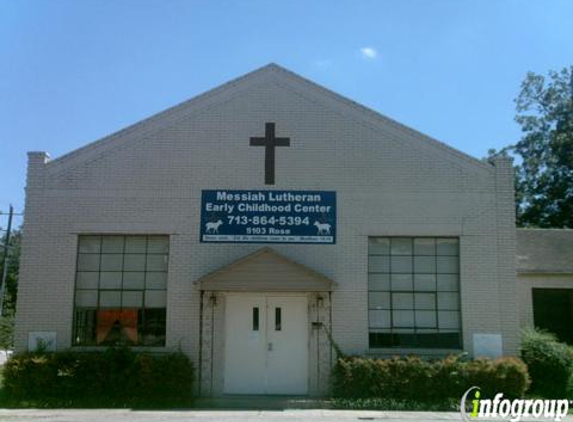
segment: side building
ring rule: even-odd
[[[517,229],[517,266],[518,288],[518,302],[520,306],[520,326],[525,327],[537,327],[554,333],[562,341],[573,344],[573,229]]]

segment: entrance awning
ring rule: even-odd
[[[257,291],[266,292],[270,291],[291,292],[320,292],[331,291],[336,287],[336,283],[322,274],[277,252],[271,248],[264,247],[198,279],[195,283],[200,290],[219,291]]]

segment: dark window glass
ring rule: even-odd
[[[252,319],[253,331],[259,331],[259,309],[258,307],[254,307],[253,310]]]
[[[166,316],[167,263],[169,241],[168,236],[106,236],[91,235],[79,237],[76,283],[73,345],[98,345],[165,346]]]
[[[281,331],[282,329],[282,316],[281,314],[282,312],[280,307],[276,307],[278,308],[275,308],[275,330],[277,331]]]
[[[380,348],[391,347],[392,345],[392,341],[391,336],[393,336],[389,333],[375,333],[371,332],[369,335],[369,339],[370,347],[373,348]]]
[[[371,332],[369,335],[369,344],[371,348],[389,348],[393,347],[406,348],[436,348],[436,344],[440,345],[439,347],[444,349],[451,348],[458,348],[460,343],[459,333],[424,333],[418,332],[414,334],[400,333],[390,334],[392,333],[375,333]]]
[[[573,345],[573,289],[533,289],[533,303],[534,323],[536,327],[543,329],[555,334],[559,340]]]

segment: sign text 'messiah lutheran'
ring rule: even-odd
[[[317,193],[294,193],[290,191],[248,191],[237,193],[238,192],[217,191],[217,200],[228,201],[242,201],[255,202],[259,201],[280,202],[290,202],[294,201],[301,202],[320,202],[322,199],[321,195]]]

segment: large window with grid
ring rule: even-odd
[[[369,348],[434,348],[455,349],[461,347],[461,335],[459,279],[459,242],[457,238],[442,238],[370,237],[369,241],[368,276]]]
[[[111,235],[79,235],[75,292],[73,344],[79,346],[105,345],[165,346],[166,320],[166,304],[169,240],[168,236],[146,235],[125,236]]]

